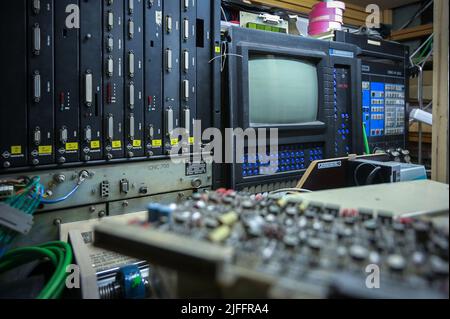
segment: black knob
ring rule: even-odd
[[[431,269],[433,273],[434,274],[440,277],[448,277],[449,273],[449,264],[440,258],[436,256],[432,256],[430,260]]]
[[[403,271],[406,267],[406,261],[403,256],[399,255],[392,255],[388,257],[387,262],[388,265],[391,270],[396,271]]]
[[[292,235],[286,235],[283,239],[284,244],[288,247],[294,247],[298,245],[299,241],[299,240],[296,236]]]
[[[333,215],[329,214],[323,214],[321,217],[322,221],[328,224],[333,223],[335,218],[334,217]]]
[[[308,241],[308,247],[312,249],[312,250],[317,252],[318,251],[323,247],[323,243],[321,239],[317,238],[309,238]]]
[[[296,206],[291,206],[287,207],[285,211],[287,215],[291,216],[292,217],[297,215],[298,214],[298,210]]]
[[[369,252],[365,247],[357,245],[352,245],[354,246],[350,247],[350,254],[352,258],[358,261],[362,261],[366,259],[368,257],[369,253]]]
[[[416,242],[417,244],[421,244],[423,245],[427,243],[429,239],[430,230],[430,226],[428,223],[420,221],[419,221],[415,223],[413,227],[414,227],[416,238]]]
[[[270,214],[278,214],[280,211],[280,207],[276,205],[273,205],[269,206],[268,210]]]
[[[245,209],[251,209],[255,207],[253,206],[255,206],[253,202],[249,200],[245,200],[247,201],[242,202],[242,207]],[[231,200],[233,200],[232,197]]]
[[[364,226],[366,230],[371,231],[375,231],[378,227],[377,221],[373,219],[369,220],[368,220],[364,222]]]

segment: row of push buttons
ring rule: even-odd
[[[263,174],[273,174],[306,169],[309,164],[314,161],[323,159],[323,147],[316,147],[309,149],[296,149],[292,147],[284,148],[277,154],[273,154],[265,156],[260,156],[256,155],[252,156],[246,155],[244,158],[244,162],[242,165],[242,176],[245,177],[257,176]]]

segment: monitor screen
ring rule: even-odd
[[[317,65],[311,61],[288,57],[270,55],[252,54],[249,58],[249,118],[250,126],[284,126],[304,124],[317,121],[318,109],[318,82]]]

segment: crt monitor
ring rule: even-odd
[[[248,70],[249,74],[249,121],[251,127],[264,127],[293,125],[317,122],[318,109],[319,103],[318,98],[319,92],[317,68],[316,64],[308,60],[270,54],[251,54],[249,58]]]
[[[223,104],[224,128],[242,129],[255,128],[278,128],[278,149],[267,147],[267,154],[255,154],[253,143],[241,143],[227,146],[226,154],[234,154],[234,163],[222,170],[223,179],[231,179],[224,183],[231,188],[245,191],[255,185],[263,191],[279,187],[294,187],[312,161],[328,158],[346,156],[350,153],[361,153],[363,144],[360,140],[362,129],[358,107],[361,91],[354,88],[360,88],[358,50],[357,46],[296,36],[235,27],[231,27],[223,38],[227,43],[225,55],[226,65],[223,81],[225,92]],[[240,148],[244,144],[244,153],[242,157]],[[266,166],[268,156],[270,160],[270,166]]]

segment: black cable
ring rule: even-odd
[[[377,168],[377,166],[371,163],[368,163],[364,162],[357,166],[354,172],[354,181],[356,185],[357,186],[361,186],[358,180],[358,175],[357,177],[358,172],[363,166],[368,165],[373,166],[371,167]]]
[[[435,1],[431,0],[429,2],[419,8],[416,12],[406,23],[401,26],[399,30],[402,30],[409,26],[411,23],[430,7],[430,5]]]
[[[376,175],[381,169],[381,167],[376,167],[369,175],[366,180],[366,185],[372,185],[373,183],[373,181]]]

